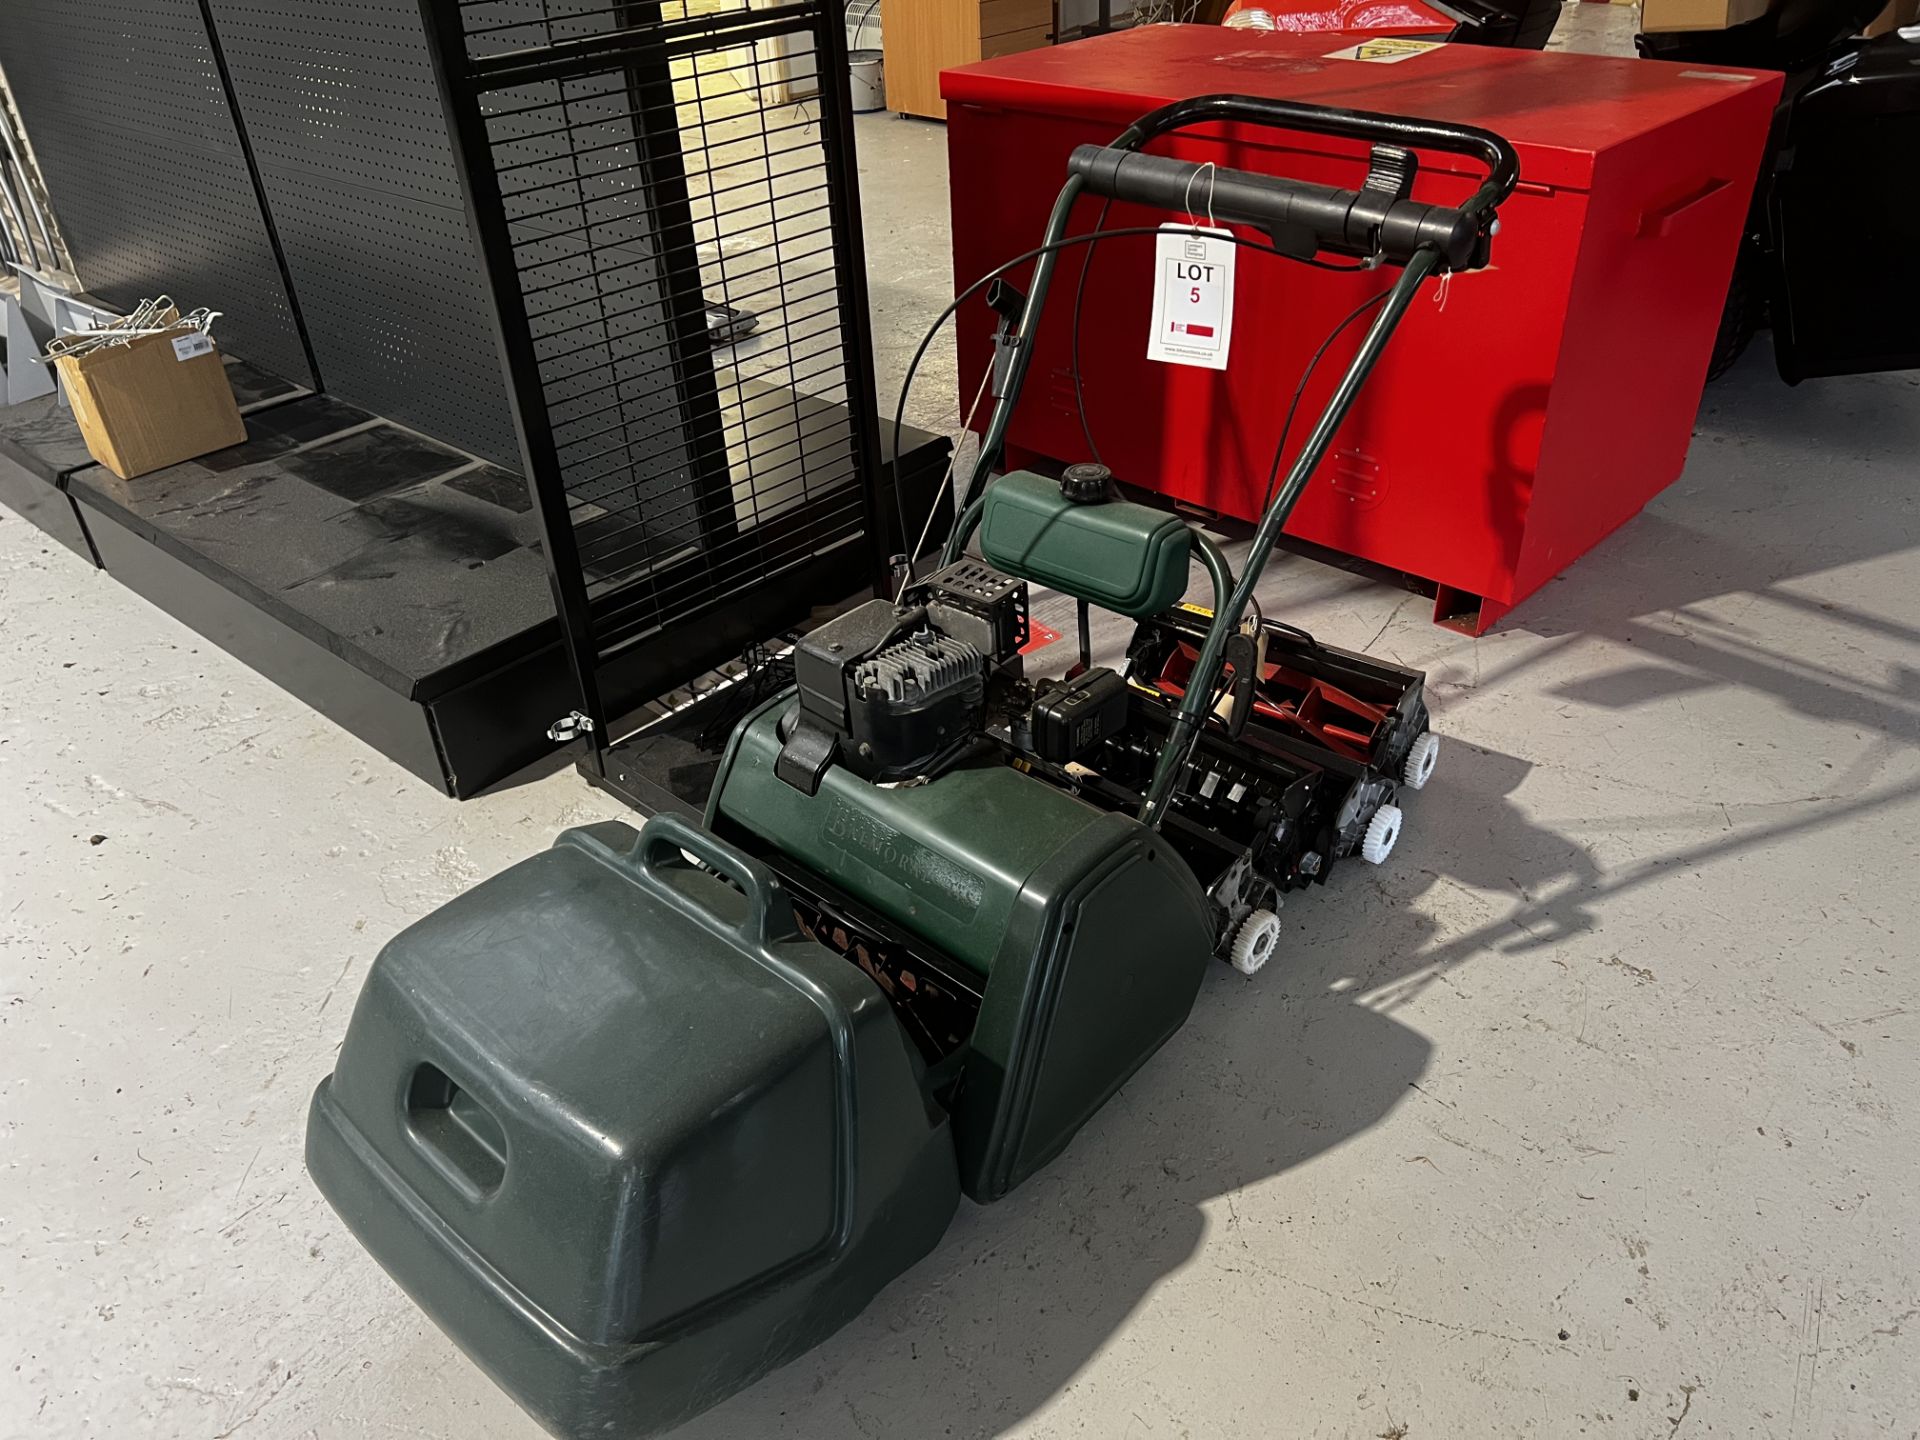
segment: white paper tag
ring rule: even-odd
[[[1404,37],[1379,37],[1328,53],[1322,58],[1348,60],[1380,64],[1400,63],[1413,57],[1441,47],[1444,42],[1426,41]]]
[[[1156,239],[1155,284],[1148,358],[1162,362],[1219,370],[1226,369],[1233,319],[1235,247],[1225,229],[1176,224],[1164,226]]]
[[[212,353],[214,349],[213,343],[207,335],[197,332],[173,338],[172,345],[178,361],[185,362]]]

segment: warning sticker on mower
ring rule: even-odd
[[[1428,51],[1440,48],[1444,42],[1429,41],[1398,37],[1379,37],[1328,53],[1324,58],[1387,64],[1398,63]]]
[[[1221,370],[1226,368],[1232,325],[1235,245],[1225,229],[1179,224],[1164,226],[1156,239],[1154,296],[1147,358],[1167,363]],[[1190,199],[1196,213],[1208,212],[1207,195],[1198,192]],[[1211,182],[1204,170],[1194,186],[1196,192]]]

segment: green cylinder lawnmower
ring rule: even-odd
[[[332,1074],[314,1095],[307,1142],[310,1173],[353,1231],[425,1310],[525,1408],[560,1436],[644,1436],[666,1431],[824,1339],[939,1240],[961,1199],[994,1202],[1059,1154],[1086,1121],[1185,1020],[1212,958],[1252,974],[1273,954],[1281,896],[1324,880],[1345,856],[1384,859],[1399,831],[1398,791],[1424,785],[1437,755],[1416,673],[1322,646],[1290,626],[1242,618],[1287,517],[1423,280],[1485,265],[1497,206],[1517,180],[1512,148],[1482,130],[1233,97],[1172,105],[1075,158],[1008,347],[1003,387],[942,561],[932,574],[811,630],[793,652],[795,687],[744,717],[728,743],[701,827],[670,817],[580,829],[406,930],[375,961]],[[1237,578],[1211,538],[1162,511],[1120,500],[1097,467],[993,479],[1073,201],[1082,192],[1178,211],[1202,167],[1139,153],[1156,135],[1219,121],[1319,130],[1373,144],[1366,184],[1349,191],[1227,170],[1208,176],[1215,219],[1261,229],[1282,255],[1341,254],[1397,272],[1342,380],[1262,519]],[[1075,597],[1083,616],[1080,662],[1061,678],[1026,675],[1030,584]],[[1489,178],[1462,207],[1418,202],[1413,146],[1464,153],[1485,162]],[[1096,607],[1137,622],[1124,673],[1090,664],[1083,617]],[[1196,559],[1213,585],[1211,606],[1184,604]]]

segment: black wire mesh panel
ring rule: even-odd
[[[831,0],[806,0],[753,11],[741,0],[421,0],[497,311],[509,386],[589,715],[600,723],[593,673],[612,654],[665,633],[735,618],[716,655],[768,634],[773,615],[844,595],[875,577],[881,538],[871,533],[877,446],[844,61],[843,11]],[[756,312],[760,328],[738,346],[716,355],[707,333],[708,300]]]
[[[470,237],[461,190],[417,6],[410,0],[209,0],[209,8],[292,280],[328,391],[342,398],[517,471],[519,454],[493,339],[485,275]]]
[[[82,284],[109,304],[129,310],[146,298],[170,293],[184,308],[205,305],[225,311],[217,332],[226,348],[265,369],[305,385],[313,378],[197,0],[5,0],[0,5],[0,58],[43,171],[55,212]]]

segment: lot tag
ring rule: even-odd
[[[172,347],[178,361],[185,362],[213,352],[214,346],[209,337],[202,333],[197,332],[172,339]]]
[[[1154,298],[1147,358],[1167,363],[1219,370],[1226,369],[1233,317],[1235,246],[1224,228],[1165,225],[1156,240]]]

